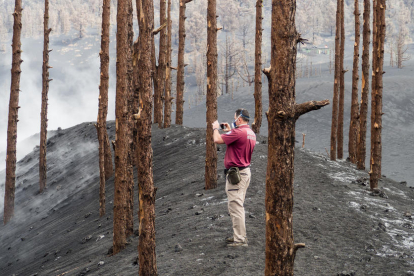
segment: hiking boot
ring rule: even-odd
[[[247,241],[243,241],[245,242],[236,242],[228,243],[227,246],[230,247],[247,247],[248,245]]]
[[[234,241],[234,237],[232,236],[233,237],[228,237],[225,239],[226,243],[233,243]]]
[[[228,237],[225,239],[226,243],[230,244],[228,243],[234,243],[234,237],[232,236],[233,237]],[[248,240],[246,236],[245,241],[246,245],[248,241]]]

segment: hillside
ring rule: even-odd
[[[98,204],[99,178],[96,130],[92,123],[85,123],[60,131],[48,141],[48,188],[44,194],[38,194],[37,149],[18,162],[16,204],[15,217],[9,224],[0,226],[0,275],[136,275],[138,270],[136,264],[138,236],[132,236],[126,249],[114,257],[107,254],[112,244],[112,215],[113,177],[107,183],[107,215],[99,219]],[[306,242],[306,248],[298,252],[295,263],[295,275],[311,276],[333,275],[414,275],[414,225],[412,221],[414,190],[384,177],[380,183],[382,194],[374,196],[367,190],[366,173],[356,170],[348,162],[331,162],[324,156],[296,148],[294,195],[295,201],[293,219],[295,242]],[[153,139],[155,184],[158,188],[156,199],[156,222],[157,262],[159,275],[261,275],[264,269],[265,235],[264,212],[265,176],[267,157],[267,138],[260,136],[252,160],[252,180],[246,196],[246,219],[249,242],[249,248],[228,249],[223,239],[231,233],[231,222],[228,214],[222,172],[225,147],[219,146],[219,189],[204,191],[205,129],[174,126],[168,129],[159,129],[153,126]],[[108,124],[110,136],[114,137],[114,122]],[[4,189],[4,170],[0,175],[0,189]]]

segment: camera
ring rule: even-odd
[[[221,129],[225,129],[226,127],[224,123],[221,123],[220,125]]]

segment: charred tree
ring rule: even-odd
[[[313,110],[317,110],[328,104],[328,100],[318,102],[314,101],[299,104],[295,103],[295,79],[297,43],[301,40],[295,26],[295,20],[296,0],[272,0],[271,61],[270,69],[264,69],[269,81],[269,109],[267,113],[269,131],[268,144],[268,158],[266,182],[266,250],[265,275],[293,275],[293,267],[296,250],[305,244],[293,244],[292,218],[293,198],[294,157],[295,125],[296,121],[301,115]]]
[[[152,72],[152,47],[154,22],[153,20],[154,8],[152,0],[142,0],[136,2],[140,7],[139,19],[140,47],[140,74],[141,104],[140,102],[141,115],[138,121],[137,152],[138,168],[139,190],[139,243],[138,247],[139,267],[139,275],[157,275],[155,244],[155,197],[156,191],[153,180],[153,169],[152,165],[153,159],[153,153],[151,143],[152,103],[151,70]]]
[[[340,63],[340,49],[341,27],[341,0],[337,0],[336,22],[335,45],[335,61],[334,84],[333,98],[332,115],[331,135],[330,148],[330,160],[336,160],[337,156],[337,140],[338,118],[338,112],[339,90],[341,70]]]
[[[133,63],[132,59],[133,41],[134,34],[133,29],[133,11],[132,0],[128,0],[128,4],[127,25],[128,29],[127,52],[127,88],[126,92],[127,94],[127,118],[128,122],[127,135],[127,145],[128,149],[127,162],[127,179],[128,183],[127,196],[126,229],[126,236],[128,237],[133,234],[133,218],[134,190],[133,167],[135,164],[135,144],[133,135],[134,133],[134,123],[133,118],[134,102],[133,75]]]
[[[346,71],[344,69],[344,57],[345,41],[344,18],[344,0],[340,0],[341,2],[341,29],[340,34],[341,32],[340,47],[340,73],[339,98],[338,115],[337,138],[337,159],[343,159],[343,141],[344,107],[344,87],[345,83],[344,79],[344,75]]]
[[[7,139],[6,173],[4,204],[4,224],[7,224],[14,214],[14,210],[16,167],[16,151],[17,129],[19,102],[20,81],[21,69],[21,64],[24,60],[21,60],[21,40],[22,18],[22,4],[21,0],[15,0],[15,7],[13,15],[14,19],[12,45],[12,57],[11,80],[11,85],[9,107]]]
[[[377,54],[378,45],[377,42],[377,21],[376,23],[377,13],[376,9],[377,7],[377,0],[373,0],[373,4],[372,8],[373,12],[372,20],[372,68],[371,91],[371,126],[370,155],[369,161],[370,163],[370,172],[372,169],[372,160],[373,156],[372,155],[374,151],[373,149],[375,141],[373,134],[374,130],[375,119],[376,113],[376,88],[377,90],[376,83],[376,68],[377,70],[376,62],[378,61]]]
[[[205,189],[212,189],[217,188],[217,149],[213,139],[213,131],[212,125],[215,120],[217,120],[217,31],[216,8],[216,0],[208,0],[207,15],[207,88],[206,105],[207,109],[206,118],[207,125],[206,138],[206,155],[205,178]]]
[[[255,133],[260,134],[260,129],[262,122],[262,89],[261,68],[262,64],[261,57],[262,33],[262,12],[263,0],[256,0],[256,22],[255,45],[255,77],[254,81],[255,85],[254,91],[255,105],[255,112],[254,121],[252,124],[252,129]]]
[[[157,72],[158,82],[158,97],[157,95],[158,101],[158,107],[155,111],[155,117],[157,117],[155,121],[158,124],[159,128],[163,128],[163,103],[165,99],[164,95],[166,80],[166,68],[167,46],[167,30],[165,27],[160,30],[159,53]],[[166,14],[166,0],[160,0],[160,25],[164,27],[167,23]]]
[[[48,27],[49,17],[49,1],[45,0],[44,23],[44,45],[43,54],[42,77],[42,93],[41,116],[40,146],[39,157],[39,175],[40,193],[46,188],[47,174],[46,150],[47,134],[47,113],[48,99],[49,83],[52,79],[49,79],[49,68],[51,68],[49,65],[49,52],[52,50],[49,50],[49,35],[52,30]]]
[[[129,0],[119,0],[117,8],[117,33],[116,42],[117,54],[116,73],[117,77],[116,84],[116,129],[115,152],[115,167],[114,200],[114,211],[113,225],[114,229],[113,236],[113,254],[116,254],[126,246],[128,213],[130,208],[128,200],[129,196],[130,179],[129,168],[129,126],[128,100],[129,94],[128,89],[129,83],[128,71],[129,67],[128,65],[129,39],[128,20],[129,6]]]
[[[370,0],[364,0],[363,27],[363,42],[362,65],[362,82],[361,93],[360,116],[360,124],[358,145],[357,152],[357,168],[361,170],[365,170],[366,146],[366,136],[367,122],[368,102],[369,80],[369,54],[370,32]]]
[[[376,21],[377,25],[376,32],[376,45],[374,58],[376,59],[375,66],[375,118],[373,130],[371,134],[374,138],[373,139],[370,179],[370,188],[373,190],[378,188],[378,182],[381,177],[381,172],[382,146],[381,142],[382,122],[382,103],[383,81],[383,75],[384,49],[386,25],[385,16],[386,4],[386,0],[376,0]]]
[[[101,64],[100,71],[101,69],[99,91],[99,108],[97,122],[97,127],[99,146],[99,156],[100,178],[100,216],[105,215],[105,188],[106,180],[113,174],[112,157],[107,130],[106,129],[106,121],[108,109],[108,99],[109,77],[109,48],[110,40],[109,42],[110,22],[110,0],[103,0],[102,17],[102,28],[101,43],[100,60]]]
[[[356,164],[357,160],[357,156],[356,152],[357,142],[359,127],[359,114],[358,93],[359,71],[358,73],[359,63],[359,55],[360,33],[360,19],[359,4],[359,0],[355,0],[354,5],[355,27],[355,41],[354,48],[352,82],[352,97],[349,134],[349,139],[348,150],[349,154],[350,162]]]
[[[193,0],[180,0],[179,21],[179,39],[178,58],[177,75],[176,98],[176,116],[175,123],[179,125],[183,125],[183,110],[184,102],[183,98],[185,82],[184,79],[184,65],[185,43],[185,39],[186,35],[185,30],[185,18],[186,4]]]
[[[171,78],[171,67],[172,63],[171,62],[172,56],[171,41],[172,31],[171,8],[171,0],[168,0],[167,15],[168,28],[167,33],[167,38],[166,61],[166,70],[165,87],[164,110],[164,128],[170,127],[171,123],[171,109],[173,97],[172,99],[171,95],[171,85],[172,87]]]

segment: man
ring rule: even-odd
[[[213,124],[213,136],[215,144],[226,144],[227,148],[224,161],[226,171],[232,167],[238,167],[241,181],[237,184],[231,184],[226,172],[226,192],[228,199],[228,209],[232,220],[233,228],[233,237],[227,238],[226,241],[230,247],[247,246],[244,203],[246,192],[249,185],[251,176],[250,167],[251,158],[253,150],[256,144],[256,135],[250,128],[248,124],[250,118],[247,110],[243,109],[238,109],[234,115],[233,130],[228,123],[223,123],[225,134],[220,135],[219,131],[220,125],[217,120]]]

